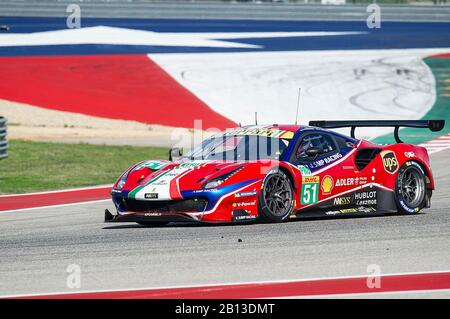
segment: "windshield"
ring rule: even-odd
[[[219,137],[214,137],[207,139],[183,157],[192,160],[228,160],[233,161],[240,160],[245,161],[266,159],[277,160],[281,157],[288,147],[290,140],[276,137],[269,137],[254,135],[234,135],[228,136],[224,135]]]

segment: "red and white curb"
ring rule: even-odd
[[[425,147],[428,151],[429,154],[431,154],[448,149],[450,148],[450,133],[446,134],[448,135],[444,135],[433,140],[429,141],[419,144],[419,146]]]
[[[450,270],[440,272],[431,272],[396,274],[388,274],[379,276],[379,287],[371,287],[368,282],[372,282],[374,277],[365,276],[324,278],[289,281],[244,283],[162,288],[150,288],[127,290],[94,291],[29,295],[4,296],[0,298],[56,299],[232,299],[255,298],[281,298],[335,296],[348,296],[358,294],[422,292],[426,293],[444,291],[450,291]]]
[[[110,200],[110,192],[112,185],[103,185],[99,186],[61,190],[45,192],[32,193],[8,195],[0,195],[0,213],[52,207],[59,207],[79,204],[99,202],[103,201]]]

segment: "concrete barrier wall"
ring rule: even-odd
[[[4,117],[0,117],[0,159],[6,158],[8,156],[7,149],[8,145],[6,137],[7,137],[7,129],[6,124],[7,122],[5,118]]]
[[[98,0],[81,1],[69,0],[54,1],[48,0],[27,0],[23,1],[11,0],[1,0],[0,16],[64,17],[68,15],[66,11],[68,4],[75,3],[80,6],[82,17],[150,18],[154,19],[165,18],[208,19],[235,19],[310,20],[336,20],[363,21],[367,19],[367,4],[355,4],[337,5],[326,5],[306,3],[291,3],[287,2],[279,3],[264,2],[186,1],[132,1],[118,0],[114,1]],[[431,0],[428,5],[381,4],[383,21],[439,21],[443,22],[450,21],[450,5],[434,5]]]

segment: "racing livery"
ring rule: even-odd
[[[292,218],[316,216],[345,216],[395,213],[412,214],[429,207],[434,184],[428,153],[424,147],[403,143],[399,137],[399,127],[419,127],[439,131],[444,127],[444,120],[424,121],[311,121],[309,126],[291,125],[249,126],[232,129],[207,139],[184,156],[179,149],[171,149],[170,160],[150,160],[139,163],[129,168],[118,178],[111,191],[113,201],[117,209],[117,215],[105,210],[105,222],[135,222],[145,225],[163,224],[174,221],[219,222],[237,222],[252,221],[257,219],[269,222],[282,222]],[[395,127],[396,144],[380,145],[354,138],[355,127],[390,126]],[[351,126],[351,137],[328,129]]]

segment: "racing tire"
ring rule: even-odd
[[[276,223],[282,222],[288,219],[294,207],[293,202],[294,193],[292,183],[286,174],[279,170],[271,172],[264,178],[263,185],[260,193],[258,202],[259,214],[262,221]]]
[[[170,222],[137,222],[137,224],[147,227],[151,227],[164,226],[168,224]]]
[[[404,214],[414,214],[419,212],[426,204],[427,197],[426,180],[426,174],[420,165],[416,162],[412,161],[408,161],[400,168],[396,178],[395,191],[395,201],[399,213]]]

